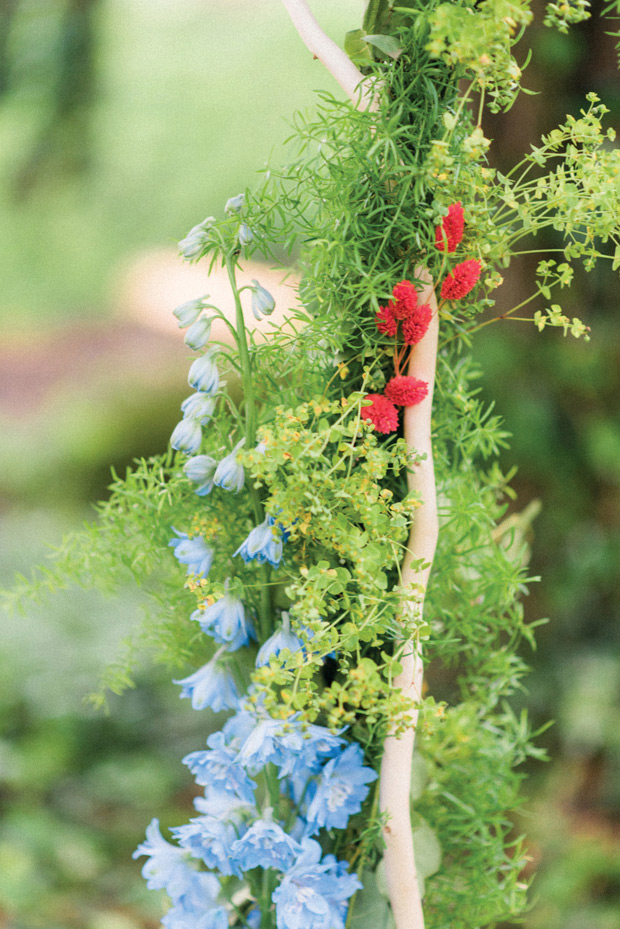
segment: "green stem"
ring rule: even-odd
[[[239,354],[245,417],[246,448],[250,450],[256,445],[257,419],[257,409],[253,386],[253,368],[249,350],[244,315],[235,271],[236,261],[230,252],[225,259],[228,276],[234,298],[236,315],[236,326],[233,330]],[[271,601],[269,585],[269,567],[265,564],[259,569],[263,580],[260,586],[259,626],[261,641],[265,642],[271,631]],[[258,490],[250,479],[248,485],[252,506],[257,525],[263,522],[265,515]]]

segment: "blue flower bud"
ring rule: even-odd
[[[203,426],[207,424],[211,418],[216,405],[216,400],[208,394],[201,392],[197,392],[184,400],[181,405],[181,409],[184,415],[184,419],[194,419]]]
[[[191,698],[192,707],[197,710],[209,707],[215,712],[230,709],[237,709],[239,704],[239,694],[234,679],[231,674],[219,665],[216,657],[193,674],[183,680],[174,680],[173,682],[182,686],[181,698]]]
[[[179,242],[179,248],[183,256],[187,260],[195,260],[201,256],[209,239],[209,234],[211,226],[215,223],[215,217],[208,217],[199,224],[193,227],[185,238]]]
[[[239,228],[238,233],[238,240],[240,245],[243,246],[249,245],[254,239],[254,235],[251,229],[246,223],[242,223]]]
[[[179,320],[179,328],[184,328],[190,325],[196,321],[203,307],[204,301],[208,298],[205,297],[192,300],[182,304],[173,311],[173,315]]]
[[[217,463],[214,459],[206,455],[198,455],[187,460],[183,467],[183,471],[191,482],[200,485],[195,489],[195,493],[199,496],[205,496],[209,494],[214,486],[213,479]]]
[[[208,352],[194,361],[190,368],[188,379],[190,386],[196,390],[207,394],[212,395],[218,390],[219,384],[219,375],[217,367],[214,360],[214,352]]]
[[[173,448],[188,455],[193,455],[199,450],[202,440],[202,432],[200,422],[195,419],[184,419],[178,423],[173,432],[170,439],[170,443]]]
[[[186,334],[184,340],[190,349],[196,351],[204,347],[209,341],[211,329],[211,319],[203,315],[191,325]]]
[[[244,443],[246,439],[242,439],[235,447],[230,454],[221,460],[217,466],[214,478],[214,484],[230,492],[239,493],[244,484],[244,469],[242,464],[238,461],[237,456],[238,450]]]
[[[290,623],[288,614],[283,612],[282,617],[282,626],[268,639],[264,642],[259,651],[256,660],[256,666],[257,668],[268,664],[271,656],[277,656],[282,650],[287,649],[292,653],[300,650],[303,646],[302,642],[290,629]]]
[[[237,195],[228,199],[225,205],[225,213],[229,214],[232,213],[238,213],[242,208],[244,204],[245,200],[245,193],[241,193]]]
[[[259,320],[264,316],[272,313],[275,307],[275,301],[272,295],[254,279],[252,281],[252,300],[251,304],[253,313],[256,319]]]

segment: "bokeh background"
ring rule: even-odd
[[[318,64],[307,56],[277,0],[5,0],[0,5],[0,506],[0,572],[3,585],[43,560],[48,547],[92,515],[92,502],[106,497],[111,465],[122,474],[133,458],[163,451],[185,393],[186,351],[170,313],[176,304],[206,292],[205,271],[183,268],[174,243],[206,215],[221,215],[225,199],[250,184],[268,160],[282,162],[293,110],[313,107],[315,89],[336,90]],[[515,510],[543,501],[532,535],[532,573],[543,577],[526,600],[529,619],[550,618],[541,628],[522,700],[536,726],[556,721],[539,739],[552,760],[524,770],[525,807],[514,830],[528,832],[534,891],[527,929],[620,929],[620,326],[618,277],[607,267],[579,277],[564,307],[593,327],[589,345],[510,324],[487,327],[474,348],[487,373],[481,389],[495,403],[514,439],[503,466],[517,465]],[[0,928],[11,929],[146,929],[159,924],[158,896],[146,892],[131,853],[153,814],[171,822],[187,819],[192,779],[178,760],[205,740],[205,719],[178,700],[178,691],[158,669],[144,669],[136,689],[111,702],[109,715],[93,712],[82,700],[141,617],[140,595],[130,588],[107,600],[88,591],[65,591],[20,615],[3,614],[0,656]],[[525,145],[583,106],[586,91],[596,90],[611,109],[610,122],[620,130],[620,81],[610,27],[596,18],[563,36],[538,26],[529,34],[535,53],[525,81],[538,95],[522,97],[508,115],[487,121],[497,165],[508,167]],[[364,0],[315,0],[313,7],[335,39],[359,25]],[[526,294],[533,269],[524,262],[507,275],[505,294]]]

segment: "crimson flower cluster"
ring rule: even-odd
[[[377,328],[380,333],[396,340],[394,358],[395,375],[387,383],[384,394],[369,394],[364,398],[370,403],[361,410],[361,418],[372,423],[376,431],[386,434],[393,432],[398,428],[398,406],[408,407],[420,403],[428,394],[428,384],[424,381],[400,373],[402,367],[407,367],[405,357],[426,334],[432,317],[430,304],[419,304],[417,290],[412,282],[404,279],[393,287],[391,302],[381,307],[375,317]],[[470,292],[479,280],[482,264],[476,259],[468,259],[456,265],[446,276],[442,284],[440,294],[441,301],[460,300]],[[441,224],[435,230],[435,248],[450,255],[456,251],[463,238],[465,226],[465,216],[461,201],[451,204]]]
[[[361,409],[362,418],[372,423],[377,431],[387,434],[398,429],[398,407],[412,406],[422,401],[428,395],[428,383],[419,379],[399,373],[404,360],[404,354],[423,338],[431,321],[432,311],[429,304],[419,304],[417,291],[413,283],[404,279],[393,287],[392,300],[376,314],[376,325],[380,333],[396,338],[394,362],[396,374],[387,383],[384,394],[368,394],[365,399],[371,403]],[[399,349],[399,333],[404,345]]]

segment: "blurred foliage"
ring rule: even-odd
[[[285,119],[327,81],[301,50],[276,3],[176,3],[100,0],[93,37],[97,94],[90,115],[90,158],[81,174],[69,174],[48,160],[25,202],[16,205],[14,185],[25,151],[32,151],[52,104],[31,85],[15,85],[18,31],[0,28],[0,130],[5,141],[0,158],[2,317],[14,327],[102,313],[110,268],[133,248],[176,238],[247,182],[287,132]],[[603,270],[577,279],[564,308],[593,327],[588,346],[501,322],[481,331],[474,346],[486,373],[484,394],[495,402],[514,438],[503,465],[517,464],[518,510],[537,498],[544,502],[532,536],[532,570],[544,577],[525,603],[529,618],[552,617],[538,632],[538,651],[524,656],[534,667],[523,698],[536,725],[554,717],[557,723],[540,738],[554,762],[530,769],[528,811],[517,828],[528,833],[536,898],[527,929],[619,929],[620,911],[620,356],[617,277]],[[166,675],[144,683],[112,706],[108,718],[83,709],[80,702],[128,632],[140,622],[143,600],[127,589],[111,602],[83,592],[55,600],[27,616],[4,619],[0,664],[0,926],[13,929],[155,929],[160,915],[129,857],[154,806],[163,811],[164,825],[182,822],[192,790],[191,778],[177,759],[206,738],[210,721],[179,703]],[[176,417],[175,379],[135,387],[130,370],[119,389],[113,374],[95,383],[86,370],[81,387],[59,392],[52,404],[1,423],[16,439],[2,448],[2,580],[41,558],[43,542],[57,542],[65,526],[57,510],[74,513],[105,493],[109,466],[162,448]],[[518,99],[506,124],[491,118],[485,132],[495,140],[496,157],[505,168],[526,137],[531,142],[583,105],[584,92],[594,89],[612,109],[612,124],[620,128],[620,87],[610,26],[593,19],[563,35],[540,28],[536,35],[545,74],[529,69],[525,83],[540,94]],[[357,24],[362,3],[315,4],[337,38]],[[34,1],[26,5],[4,2],[0,15],[36,16],[65,6]],[[508,307],[532,271],[525,257],[504,282]],[[51,46],[35,42],[29,53],[42,56]],[[28,510],[42,501],[56,512]],[[10,52],[14,77],[3,67]]]

